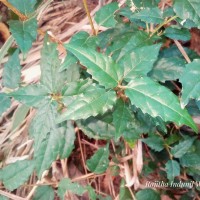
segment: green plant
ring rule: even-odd
[[[80,32],[74,35],[68,44],[63,44],[67,51],[67,55],[63,63],[59,58],[58,45],[52,37],[46,33],[40,61],[41,75],[39,83],[27,85],[21,83],[19,52],[25,57],[37,36],[37,16],[36,1],[23,0],[23,5],[15,0],[8,0],[18,12],[19,19],[9,21],[10,30],[17,44],[18,48],[14,50],[8,61],[4,66],[3,79],[4,92],[0,93],[0,114],[10,108],[11,98],[37,110],[29,128],[30,137],[34,140],[34,156],[29,160],[18,161],[3,168],[0,172],[0,177],[5,188],[12,191],[23,184],[35,170],[39,181],[44,176],[44,172],[49,169],[54,160],[68,158],[73,150],[76,137],[74,127],[76,127],[89,137],[106,141],[86,163],[88,171],[98,174],[104,173],[109,168],[118,167],[126,174],[122,176],[119,199],[161,199],[160,195],[164,195],[166,188],[158,193],[151,189],[144,189],[137,191],[132,190],[134,185],[136,190],[140,188],[139,179],[139,172],[143,177],[158,170],[159,178],[169,184],[177,180],[199,181],[200,170],[199,166],[200,154],[199,149],[198,128],[190,115],[200,115],[200,60],[198,55],[188,48],[184,47],[184,42],[190,40],[190,27],[200,27],[200,16],[198,12],[200,8],[198,1],[182,0],[175,0],[172,7],[158,8],[159,0],[149,1],[128,0],[123,8],[118,7],[118,3],[114,2],[103,7],[96,13],[95,20],[99,25],[107,28],[106,30],[98,33],[94,31],[94,35],[90,36],[87,32]],[[81,196],[87,191],[91,199],[101,199],[89,184],[85,187],[73,182],[67,178],[63,178],[58,185],[57,195],[63,200],[66,190]],[[125,155],[125,148],[126,144],[132,149],[135,156],[133,160],[127,160],[126,166],[132,164],[134,168],[133,180],[126,176],[129,168],[121,168],[120,162]],[[47,194],[42,199],[54,199],[54,191],[51,186],[38,186],[33,199],[40,199],[42,195]],[[199,189],[196,184],[193,188],[186,188],[185,198],[198,196]],[[144,151],[144,160],[147,164],[141,173],[140,163],[136,161]],[[139,148],[141,141],[146,148],[146,151]],[[151,163],[157,162],[161,165],[160,169]],[[167,41],[171,42],[170,46],[165,45]],[[110,149],[113,144],[115,151]]]

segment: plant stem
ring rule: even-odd
[[[95,29],[94,26],[90,13],[88,8],[87,1],[88,0],[83,0],[83,4],[87,15],[89,20],[90,25],[92,29],[93,35],[96,35],[97,34]]]
[[[165,25],[177,18],[177,16],[174,16],[170,18],[162,23],[151,33],[150,37],[151,37],[161,28]]]
[[[23,14],[11,4],[6,0],[0,0],[0,2],[1,2],[16,14],[20,19],[20,20],[24,21],[28,19],[28,17]]]
[[[181,44],[178,40],[174,40],[175,43],[181,53],[185,59],[188,63],[191,63],[191,61],[189,57]]]

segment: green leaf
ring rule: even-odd
[[[96,174],[100,174],[105,172],[107,169],[109,165],[109,161],[108,156],[109,158],[109,153],[108,144],[107,146],[103,148],[99,148],[91,158],[86,161],[86,166],[87,164],[88,169]]]
[[[112,197],[110,196],[102,197],[104,196],[98,195],[97,198],[99,200],[112,200]]]
[[[37,2],[37,0],[8,0],[8,2],[9,2],[22,13],[26,15],[27,15],[35,11],[34,7]]]
[[[73,35],[69,43],[69,44],[77,46],[86,47],[87,47],[91,48],[95,50],[96,46],[96,37],[94,36],[90,36],[90,34],[89,33],[84,31],[81,31]]]
[[[154,64],[154,66],[152,70],[149,74],[151,77],[159,81],[164,82],[168,80],[174,80],[179,79],[182,74],[185,67],[185,60],[182,56],[179,50],[174,46],[171,47],[164,50],[160,52],[158,59]],[[189,55],[188,49],[185,49]]]
[[[177,97],[168,89],[153,81],[150,78],[146,77],[142,77],[140,78],[136,78],[131,81],[127,86],[125,93],[130,99],[132,104],[141,109],[143,113],[147,113],[153,117],[159,117],[164,121],[166,122],[171,121],[175,123],[180,126],[180,125],[184,124],[191,127],[196,133],[198,130],[195,123],[194,122],[191,117],[188,113],[187,110],[181,109],[180,104]]]
[[[40,145],[40,149],[36,149],[38,150],[34,152],[34,157],[36,166],[36,170],[39,177],[41,178],[44,171],[50,167],[53,161],[55,161],[59,153],[60,149],[61,142],[63,138],[59,131],[57,129],[53,129],[47,134],[46,138],[42,141]]]
[[[149,46],[145,46],[140,48],[137,48],[130,53],[127,54],[119,60],[119,65],[122,66],[123,70],[123,78],[128,79],[128,80],[138,76],[146,75],[152,68],[154,63],[157,59],[159,51],[159,50],[161,46],[160,44],[156,44],[156,45]]]
[[[45,186],[40,186],[37,188],[35,193],[33,197],[33,200],[54,200],[54,191],[52,187],[48,186],[43,185]]]
[[[4,93],[0,93],[0,117],[11,105],[11,101],[9,97]]]
[[[143,139],[141,139],[141,141],[148,145],[150,148],[154,150],[159,152],[163,150],[164,148],[164,141],[158,136],[150,136],[150,137]]]
[[[13,89],[19,87],[20,82],[21,78],[21,69],[19,57],[19,50],[17,49],[12,55],[9,59],[8,62],[4,65],[3,76],[2,74],[3,84],[4,86]]]
[[[180,134],[173,134],[171,135],[167,138],[165,140],[165,144],[169,145],[168,146],[177,142],[180,140],[181,140],[181,138]]]
[[[183,167],[190,167],[199,168],[200,166],[200,156],[198,154],[194,153],[187,153],[180,158],[180,162]]]
[[[28,180],[29,176],[31,175],[33,171],[35,166],[33,161],[31,160],[21,160],[23,161],[18,161],[14,163],[7,166],[0,170],[0,181],[1,179],[3,183],[5,187],[5,188],[11,191],[15,190],[15,189],[24,184],[24,182]]]
[[[94,189],[89,185],[88,187],[87,185],[87,188],[90,200],[96,200],[97,198],[97,196]]]
[[[29,85],[25,87],[20,88],[16,91],[9,93],[10,97],[11,96],[22,103],[27,105],[28,106],[38,107],[43,100],[48,98],[48,93],[46,89],[43,85],[37,84],[33,85]]]
[[[159,8],[146,8],[137,13],[132,15],[130,19],[131,20],[135,19],[139,19],[145,22],[150,23],[160,24],[161,23],[164,21],[161,11]]]
[[[177,15],[182,19],[184,20],[189,19],[193,21],[199,26],[200,24],[200,11],[199,13],[200,7],[199,0],[175,0],[174,3],[174,10]]]
[[[84,80],[80,80],[75,82],[71,82],[67,84],[66,85],[63,89],[62,92],[62,97],[63,95],[62,102],[67,106],[75,100],[81,95],[83,96],[85,93],[91,89],[94,89],[94,86],[92,84],[92,80],[88,79]]]
[[[125,185],[125,181],[123,178],[120,184],[120,185],[119,200],[132,200],[132,198],[131,194],[129,190]]]
[[[55,94],[60,92],[65,82],[75,78],[79,79],[79,70],[78,70],[76,65],[72,65],[68,70],[65,70],[61,72],[59,71],[60,67],[60,61],[58,56],[57,45],[56,43],[51,42],[48,36],[46,36],[44,40],[44,43],[42,51],[42,56],[40,65],[41,69],[41,76],[40,83],[46,86],[49,92]]]
[[[180,141],[179,144],[175,145],[171,150],[171,152],[175,158],[179,158],[181,157],[189,150],[196,138],[197,137],[190,137],[184,140],[185,141]]]
[[[193,99],[200,100],[200,59],[196,59],[191,63],[187,64],[182,76],[180,79],[180,81],[182,84],[182,90],[181,103],[184,108],[188,103],[190,99]]]
[[[136,48],[146,46],[153,45],[153,44],[156,38],[157,39],[159,38],[149,37],[148,33],[147,33],[143,31],[137,31],[135,32],[133,33],[135,34],[132,34],[130,39],[129,40],[123,47],[121,50],[118,60],[125,55],[127,55],[127,53],[130,53],[136,49]],[[150,53],[149,51],[148,53]],[[146,56],[145,54],[144,56]]]
[[[86,191],[86,189],[77,183],[75,183],[71,182],[71,180],[67,178],[65,178],[61,180],[58,186],[58,196],[62,199],[64,200],[65,193],[69,191],[80,196],[84,194]]]
[[[64,134],[64,145],[60,154],[60,157],[61,159],[68,158],[72,151],[74,147],[74,142],[76,138],[75,129],[72,125],[71,122],[67,122],[67,127]]]
[[[3,46],[1,47],[0,52],[0,63],[2,63],[2,61],[5,56],[8,52],[8,50],[11,46],[13,44],[14,40],[13,36],[11,35],[5,42]]]
[[[10,200],[5,196],[4,196],[0,195],[0,200]]]
[[[11,20],[8,22],[10,29],[10,30],[18,45],[23,54],[25,54],[29,51],[32,46],[33,41],[35,41],[37,36],[37,21],[35,18],[31,18],[31,19],[25,21]]]
[[[36,114],[31,122],[31,124],[29,130],[30,135],[34,140],[34,148],[36,152],[40,147],[40,145],[42,141],[46,138],[48,132],[49,133],[50,131],[52,126],[55,125],[54,119],[56,115],[56,109],[55,105],[50,103],[50,102],[43,101],[37,111]],[[52,121],[53,123],[53,124],[51,123]]]
[[[12,128],[10,129],[13,131],[21,125],[24,120],[30,109],[28,106],[24,105],[20,105],[15,112],[13,116]]]
[[[30,131],[31,136],[34,138],[34,155],[36,167],[36,170],[39,177],[41,177],[43,172],[47,169],[49,168],[52,163],[56,159],[60,152],[60,148],[63,146],[62,144],[64,140],[64,136],[62,131],[61,130],[55,123],[57,116],[57,110],[56,105],[52,103],[48,103],[44,102],[38,110],[38,112],[31,124]]]
[[[58,123],[71,119],[71,120],[84,119],[85,119],[91,116],[96,116],[97,114],[101,114],[105,113],[108,109],[111,109],[116,99],[116,95],[114,91],[106,91],[105,89],[97,87],[94,86],[93,90],[88,91],[83,95],[85,96],[79,96],[79,98],[75,99],[70,105],[69,103],[67,110],[62,115],[58,117],[57,122]]]
[[[93,78],[106,88],[113,88],[117,86],[120,79],[121,74],[120,73],[120,69],[118,65],[113,62],[111,58],[97,52],[91,49],[73,46],[69,44],[67,45],[66,45],[68,50],[71,52],[80,60],[81,64],[87,67],[87,71],[91,74]]]
[[[86,135],[90,138],[93,138],[97,140],[101,139],[105,139],[105,140],[113,138],[116,132],[114,127],[112,123],[111,125],[112,120],[111,118],[111,121],[107,121],[105,118],[107,117],[105,116],[99,116],[95,117],[89,117],[88,119],[84,120],[77,121],[78,126],[84,133]]]
[[[170,160],[166,163],[165,168],[167,175],[168,180],[173,181],[175,177],[180,175],[180,166],[178,162],[174,160]]]
[[[99,26],[110,27],[115,27],[115,26],[117,22],[114,17],[115,17],[115,13],[118,9],[118,4],[117,2],[113,2],[113,3],[108,4],[103,7],[98,11],[97,11],[95,16],[95,20]]]
[[[185,28],[181,28],[176,26],[173,26],[166,28],[164,34],[166,37],[177,40],[187,41],[191,39],[190,31],[189,30]]]
[[[95,50],[97,45],[96,44],[96,36],[90,36],[89,33],[82,31],[79,32],[72,36],[71,40],[70,40],[69,44],[81,47],[88,47]],[[67,56],[65,58],[64,62],[62,63],[60,68],[59,71],[63,71],[64,69],[68,69],[69,67],[70,66],[78,62],[77,58],[71,53],[69,52],[67,52]]]
[[[137,192],[135,196],[137,200],[161,200],[161,198],[159,194],[159,193],[152,189],[146,188],[148,189],[144,189]]]
[[[138,9],[143,9],[141,8],[147,7],[151,8],[152,7],[156,7],[158,5],[159,1],[160,0],[150,0],[152,1],[146,0],[127,0],[129,1],[126,1],[130,3],[127,5],[132,6],[133,6],[133,2],[134,4]]]
[[[165,125],[163,121],[159,118],[154,118],[147,114],[143,114],[140,109],[134,109],[132,110],[136,113],[132,115],[132,119],[131,121],[127,123],[127,129],[124,133],[124,137],[127,142],[129,142],[129,145],[135,143],[135,141],[141,138],[141,134],[146,133],[151,133],[156,131],[157,129],[163,131],[161,132],[166,132],[165,129]]]
[[[123,134],[124,130],[128,130],[127,123],[133,120],[131,114],[130,110],[126,103],[123,101],[119,99],[116,104],[115,109],[113,113],[113,123],[116,129],[115,138],[117,141]]]

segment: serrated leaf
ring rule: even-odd
[[[108,109],[111,109],[116,99],[116,95],[114,91],[106,91],[106,90],[102,88],[94,87],[94,90],[89,91],[84,94],[85,95],[76,99],[70,104],[68,106],[67,110],[62,115],[58,117],[57,122],[58,123],[71,119],[71,120],[84,119],[85,119],[91,116],[96,116],[97,114],[101,114],[105,113]]]
[[[39,84],[34,84],[36,85],[29,85],[25,87],[20,88],[17,90],[13,92],[9,93],[9,95],[13,97],[15,99],[28,106],[38,107],[42,101],[48,98],[48,93],[45,87]]]
[[[179,144],[175,145],[171,150],[172,155],[176,158],[180,158],[181,157],[189,150],[196,138],[197,137],[190,137],[192,138],[188,138],[183,141],[180,141]]]
[[[159,152],[163,150],[164,148],[164,141],[158,136],[150,136],[150,137],[143,139],[140,140],[149,146],[149,147],[155,151]]]
[[[156,8],[147,8],[143,9],[137,13],[134,13],[130,18],[130,20],[135,19],[139,19],[145,22],[150,23],[160,24],[161,23],[164,21],[161,11],[159,8],[155,7]]]
[[[18,45],[23,54],[25,54],[29,51],[32,46],[32,43],[36,40],[37,34],[37,21],[35,18],[31,18],[31,19],[25,21],[11,20],[8,22],[10,29],[10,30]]]
[[[194,153],[187,153],[180,158],[180,162],[183,167],[190,167],[199,168],[200,166],[200,156],[198,154]]]
[[[113,3],[108,4],[103,7],[98,11],[96,13],[95,17],[95,21],[96,21],[98,25],[106,27],[115,27],[115,26],[117,22],[114,17],[115,17],[115,12],[116,12],[118,8],[118,4],[117,2],[113,2]]]
[[[85,93],[89,91],[91,89],[89,88],[94,89],[94,86],[92,84],[92,80],[88,79],[84,80],[80,80],[75,82],[71,82],[67,84],[66,85],[62,90],[62,94],[63,98],[62,97],[62,102],[67,106],[73,101],[81,95],[83,96],[84,94]]]
[[[193,21],[199,26],[200,24],[200,11],[199,13],[200,7],[199,0],[176,0],[174,1],[174,5],[173,7],[175,12],[181,19],[186,20],[184,19],[189,19]]]
[[[60,157],[61,159],[68,158],[72,151],[74,147],[74,142],[76,138],[75,129],[72,125],[70,121],[68,122],[67,123],[67,127],[64,134],[64,145],[61,150],[60,153]]]
[[[32,122],[30,129],[31,136],[34,138],[34,156],[36,168],[37,173],[39,177],[41,177],[43,172],[47,169],[49,168],[52,163],[56,159],[60,152],[60,149],[62,145],[64,138],[63,132],[60,129],[55,123],[55,122],[57,115],[56,107],[57,106],[52,103],[48,103],[44,102],[44,104],[40,107],[38,112],[36,116]]]
[[[34,10],[34,7],[37,2],[37,0],[8,0],[8,2],[9,2],[22,13],[26,15],[30,14],[30,13],[34,12],[35,8]]]
[[[180,81],[182,84],[182,90],[181,103],[184,108],[188,103],[190,99],[193,99],[200,100],[200,59],[196,59],[191,63],[187,64],[182,76],[180,79]]]
[[[78,77],[77,76],[78,69],[76,65],[74,65],[70,66],[70,69],[62,71],[61,73],[59,70],[61,61],[60,63],[60,61],[58,56],[57,45],[57,44],[50,41],[50,40],[47,35],[44,40],[44,43],[43,48],[41,53],[42,55],[40,66],[41,68],[41,76],[40,83],[46,86],[46,87],[50,93],[54,93],[55,94],[60,93],[63,86],[68,79],[74,78],[71,78],[74,77],[74,73],[77,78],[79,78],[79,74],[78,72]],[[68,74],[68,73],[70,73],[69,77]]]
[[[55,125],[55,121],[54,121],[56,117],[56,105],[53,104],[47,101],[43,101],[38,109],[36,114],[31,122],[31,124],[29,130],[30,135],[34,140],[34,148],[35,152],[39,151],[41,143],[47,136],[47,135],[50,131],[53,125],[54,127]]]
[[[115,132],[115,128],[112,123],[111,125],[112,120],[112,118],[110,122],[106,120],[104,116],[103,117],[99,116],[100,117],[96,116],[98,117],[89,117],[88,119],[84,120],[77,121],[78,126],[84,133],[86,135],[90,138],[93,138],[97,140],[102,139],[106,139],[104,140],[110,139],[114,137],[116,130]]]
[[[4,65],[3,76],[2,74],[3,84],[4,86],[13,89],[19,87],[20,82],[21,78],[21,69],[19,57],[19,50],[17,49],[12,55],[9,59],[8,62]]]
[[[74,54],[80,61],[82,65],[86,66],[87,68],[88,73],[90,73],[95,80],[99,82],[99,84],[104,86],[106,88],[113,88],[117,86],[119,80],[120,80],[121,73],[119,66],[113,62],[111,58],[97,52],[91,49],[84,48],[75,46],[69,44],[67,45],[66,45],[68,50]]]
[[[133,120],[131,114],[130,110],[126,103],[123,101],[119,99],[116,104],[115,109],[113,113],[113,123],[116,129],[115,138],[117,141],[123,134],[124,130],[128,130],[127,123]]]
[[[2,93],[0,93],[0,116],[9,108],[11,104],[11,100],[10,99],[7,95],[8,94]]]
[[[147,114],[142,113],[141,110],[138,109],[133,111],[136,113],[132,115],[132,120],[129,122],[127,124],[128,129],[124,132],[124,136],[125,140],[129,142],[129,145],[135,144],[136,141],[141,138],[141,134],[155,132],[157,129],[163,131],[161,132],[166,132],[166,130],[164,122],[159,118],[154,118]]]
[[[182,56],[180,52],[181,51],[178,51],[177,47],[173,46],[172,47],[165,49],[164,50],[160,52],[158,59],[154,64],[154,66],[152,70],[149,74],[151,77],[159,81],[164,82],[168,80],[174,80],[179,79],[182,74],[185,67],[185,60]],[[188,49],[185,49],[186,52],[190,54],[190,52],[188,52]]]
[[[166,37],[177,40],[187,41],[191,39],[190,31],[188,29],[184,28],[180,28],[172,26],[167,28],[166,27],[164,34]]]
[[[52,129],[54,130],[50,130],[50,131],[46,136],[46,138],[42,141],[40,145],[40,149],[37,149],[37,152],[34,152],[34,156],[36,168],[36,171],[40,179],[44,171],[50,167],[53,161],[55,161],[60,151],[61,139],[63,139],[62,135],[60,135],[60,132],[56,129]]]
[[[11,129],[12,131],[19,127],[22,123],[28,113],[30,109],[29,107],[25,105],[22,105],[18,107],[15,112],[13,116],[12,127]]]
[[[90,36],[87,32],[81,31],[72,36],[72,37],[69,43],[70,44],[73,46],[74,45],[81,47],[88,47],[95,50],[96,46],[96,37],[94,36]],[[78,60],[77,59],[72,53],[68,52],[67,51],[67,56],[65,58],[64,62],[62,63],[60,68],[59,71],[63,71],[64,69],[68,69],[70,65],[76,64]]]
[[[125,93],[130,99],[132,104],[141,109],[143,113],[147,113],[153,117],[159,117],[164,121],[166,122],[171,121],[175,123],[180,126],[184,124],[191,127],[196,133],[198,130],[195,123],[194,122],[191,117],[185,109],[181,109],[180,104],[177,97],[168,89],[165,87],[151,80],[150,78],[146,77],[142,77],[140,78],[136,78],[131,81],[127,86]]]
[[[175,177],[180,175],[180,166],[178,162],[174,160],[170,160],[166,163],[165,168],[167,175],[168,180],[173,181]]]
[[[127,54],[119,60],[119,64],[123,69],[123,77],[126,81],[127,79],[129,80],[137,76],[147,75],[148,72],[151,71],[152,68],[154,63],[157,59],[159,51],[159,50],[161,46],[160,44],[156,44],[156,45],[141,47],[142,48],[137,48],[130,53]]]
[[[48,186],[43,185],[45,186],[40,186],[37,188],[35,193],[33,197],[33,200],[54,200],[54,191],[52,187]]]
[[[131,38],[129,40],[124,46],[121,50],[118,60],[122,57],[128,53],[132,52],[135,48],[151,45],[153,45],[154,41],[158,38],[150,37],[149,37],[148,33],[147,33],[143,31],[137,31],[133,34],[132,34]]]
[[[108,156],[109,158],[109,153],[108,144],[107,146],[103,148],[99,148],[91,158],[86,161],[86,164],[88,168],[91,172],[93,172],[97,174],[100,174],[106,171],[109,165],[109,161]]]
[[[137,200],[147,200],[145,199],[152,200],[161,200],[160,194],[154,190],[152,189],[146,188],[148,189],[144,189],[137,192],[135,196]]]
[[[71,182],[71,180],[67,178],[65,178],[61,180],[58,186],[58,196],[62,199],[64,200],[65,193],[67,192],[71,192],[80,196],[84,194],[86,191],[86,189],[80,185],[81,184]]]
[[[84,31],[81,31],[73,35],[69,43],[69,44],[77,46],[86,47],[88,47],[94,49],[96,48],[96,37],[94,36],[90,36],[90,34],[89,33]]]
[[[24,184],[24,182],[28,180],[29,177],[32,173],[34,169],[35,165],[33,160],[21,160],[23,161],[18,161],[14,163],[7,166],[0,170],[0,181],[1,179],[3,183],[5,187],[5,188],[11,191],[15,190],[17,188],[23,184]]]

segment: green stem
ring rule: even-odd
[[[179,16],[174,16],[170,18],[162,23],[151,33],[150,37],[151,37],[160,29],[165,25],[177,18]]]

